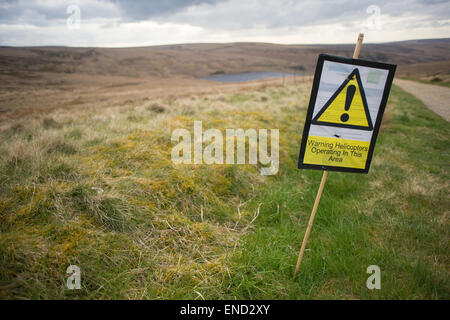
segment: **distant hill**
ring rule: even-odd
[[[340,45],[284,45],[264,43],[228,43],[226,44],[188,44],[126,48],[83,48],[61,47],[0,47],[0,74],[28,78],[44,73],[107,75],[133,77],[171,77],[175,76],[194,77],[216,74],[249,71],[292,71],[312,73],[318,54],[323,53],[351,57],[354,45],[350,44]],[[387,62],[403,65],[450,60],[450,38],[442,39],[417,40],[376,44],[364,44],[359,58]]]
[[[139,105],[152,99],[171,99],[187,94],[198,94],[243,88],[244,83],[221,85],[215,82],[202,80],[196,78],[209,75],[253,71],[279,71],[307,75],[302,80],[310,81],[319,53],[325,53],[342,56],[351,57],[354,49],[354,45],[283,45],[263,43],[228,43],[226,44],[186,44],[146,47],[126,48],[18,47],[0,47],[0,124],[12,118],[22,118],[39,114],[47,114],[53,110],[80,110],[86,108],[98,109],[112,106]],[[448,80],[450,73],[450,39],[436,39],[434,40],[420,40],[378,44],[364,44],[360,56],[364,59],[383,61],[398,64],[398,75],[415,78]],[[246,87],[257,84],[247,82]]]

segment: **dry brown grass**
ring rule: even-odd
[[[231,84],[224,85],[196,79],[197,77],[218,73],[230,73],[248,71],[272,71],[296,72],[301,75],[312,74],[319,52],[351,57],[354,45],[281,45],[258,43],[233,43],[231,44],[196,44],[114,49],[98,48],[66,48],[58,47],[36,48],[20,48],[0,47],[0,80],[3,84],[0,88],[0,123],[10,118],[17,119],[60,110],[69,109],[73,111],[88,108],[95,109],[120,105],[139,105],[149,99],[161,98],[167,100],[194,94],[228,92],[251,89],[257,86],[265,86],[261,83]],[[383,44],[366,44],[360,58],[383,61],[389,56],[389,62],[401,64],[400,70],[407,70],[417,72],[430,69],[428,64],[422,68],[418,65],[405,66],[412,63],[435,61],[429,64],[441,69],[441,73],[448,72],[448,54],[450,47],[448,39],[416,41]],[[266,84],[271,84],[280,80],[271,80]]]

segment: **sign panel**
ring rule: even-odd
[[[318,60],[302,138],[298,168],[367,173],[369,169],[376,140],[396,68],[394,65],[349,58],[338,57],[321,54]]]

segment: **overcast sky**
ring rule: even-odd
[[[414,39],[450,37],[450,0],[393,0],[387,1],[327,0],[145,0],[0,0],[0,45],[25,46],[48,45],[116,47],[205,42],[267,42],[291,44],[322,43],[354,43],[359,32],[365,32],[365,42],[383,42]]]

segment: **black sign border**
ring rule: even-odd
[[[298,166],[299,169],[309,169],[333,171],[361,173],[368,173],[370,166],[378,134],[394,77],[396,65],[357,59],[334,56],[326,54],[320,54],[317,62],[311,94],[305,122],[303,130],[302,139],[300,147]],[[373,131],[372,137],[370,143],[366,164],[364,169],[353,168],[334,166],[329,166],[309,164],[304,164],[304,158],[307,140],[311,124],[313,112],[319,87],[320,80],[322,73],[323,65],[325,61],[328,61],[342,63],[358,66],[370,67],[380,69],[388,70],[388,75],[383,92],[383,96],[380,105]]]

